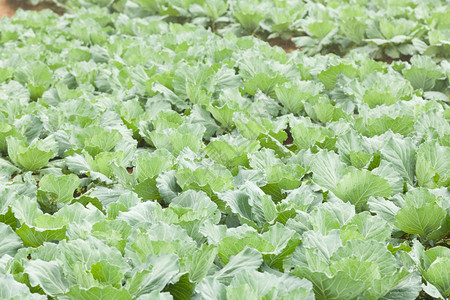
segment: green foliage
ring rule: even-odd
[[[449,296],[448,266],[450,133],[448,99],[448,5],[441,1],[357,1],[189,0],[121,1],[62,0],[57,2],[70,13],[60,16],[48,11],[36,12],[18,11],[14,18],[0,20],[0,298],[11,299],[317,299],[415,299],[423,292],[442,300]],[[289,38],[303,49],[288,53],[257,38],[243,35],[254,35],[262,39]]]

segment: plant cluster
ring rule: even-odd
[[[349,51],[345,58],[332,54],[309,56],[309,51],[288,53],[252,36],[237,37],[232,31],[220,36],[193,23],[171,23],[154,16],[135,16],[95,6],[78,9],[61,17],[47,10],[39,13],[19,11],[14,18],[0,20],[0,269],[0,299],[243,299],[311,299],[414,299],[425,294],[444,299],[450,295],[450,255],[448,235],[450,231],[450,155],[449,62],[434,55],[413,55],[409,61],[382,62],[373,60],[363,51]],[[318,2],[306,4],[333,11],[343,9],[329,1],[326,6]],[[226,5],[221,15],[237,12]],[[145,4],[161,5],[160,1],[140,1]],[[408,6],[415,1],[394,1]],[[318,13],[324,23],[329,15]]]
[[[52,0],[52,2],[70,11],[82,7],[104,6],[113,11],[124,13],[132,17],[161,16],[173,22],[183,23],[187,22],[211,28],[222,35],[230,31],[238,35],[255,35],[265,39],[280,37],[287,40],[291,39],[303,52],[311,55],[319,53],[333,53],[344,55],[351,51],[358,51],[377,59],[397,59],[422,54],[448,59],[450,51],[450,10],[447,2],[442,0],[371,0],[249,0],[245,1],[233,0],[66,0]],[[31,0],[35,5],[43,0]]]

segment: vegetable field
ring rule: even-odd
[[[49,5],[59,12],[18,10],[14,17],[0,19],[0,299],[334,299],[338,300],[413,299],[447,299],[450,295],[450,100],[450,8],[444,0],[314,0],[99,0],[28,1],[26,5]]]

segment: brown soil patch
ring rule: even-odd
[[[279,37],[273,39],[271,39],[268,41],[271,46],[278,46],[282,48],[285,52],[289,53],[293,51],[298,49],[291,39],[289,39],[285,40]]]
[[[36,6],[31,5],[26,3],[25,0],[0,0],[0,19],[5,16],[8,17],[12,17],[19,8],[26,10],[31,10],[40,11],[44,9],[50,9],[57,13],[57,14],[61,15],[63,14],[63,10],[55,5],[51,3],[46,2],[40,3]]]
[[[286,132],[288,137],[287,138],[283,143],[283,145],[292,145],[293,143],[293,137],[289,128],[284,131]]]
[[[13,14],[14,16],[15,11],[9,4],[6,0],[0,0],[0,18],[2,18],[4,16],[11,17]]]
[[[398,61],[402,61],[410,63],[412,56],[408,55],[401,55],[400,57],[395,59],[387,56],[384,56],[381,58],[374,59],[374,60],[379,61],[386,62],[384,63],[391,64],[393,62]]]

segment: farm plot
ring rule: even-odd
[[[214,33],[189,17],[183,24],[146,14],[136,17],[129,8],[140,8],[130,3],[127,10],[94,6],[76,8],[61,17],[48,10],[40,12],[18,11],[14,17],[0,22],[0,299],[227,299],[251,299],[445,299],[450,293],[449,209],[450,143],[449,77],[450,67],[445,50],[448,40],[432,45],[427,34],[410,45],[424,43],[426,47],[412,49],[407,60],[387,62],[386,49],[378,44],[373,52],[360,50],[367,46],[351,46],[339,56],[322,49],[287,52],[253,36],[237,36],[233,30]],[[428,2],[443,7],[440,1]]]

